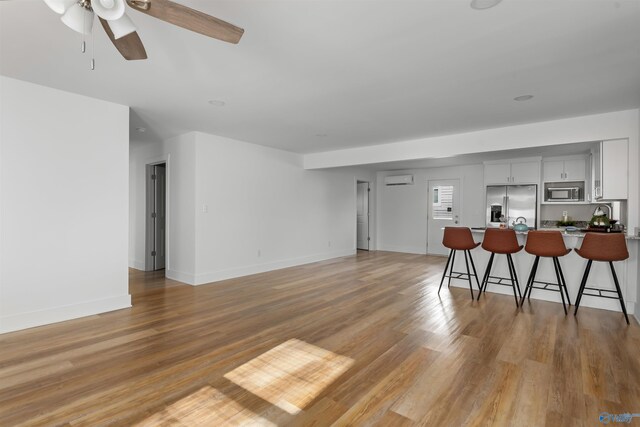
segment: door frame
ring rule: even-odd
[[[371,245],[372,241],[371,236],[371,196],[370,198],[371,190],[371,182],[364,180],[356,179],[356,187],[355,185],[356,195],[355,199],[356,201],[356,219],[355,242],[355,247],[356,251],[365,249],[358,249],[358,237],[357,214],[357,200],[358,184],[366,183],[368,191],[367,192],[367,229],[368,247],[367,251],[371,251]]]
[[[429,253],[429,227],[431,203],[430,184],[431,181],[448,181],[457,180],[459,186],[458,190],[459,196],[459,210],[458,214],[460,221],[458,222],[462,222],[464,203],[463,199],[464,177],[460,176],[459,177],[437,178],[438,177],[427,178],[426,183],[426,198],[427,202],[426,217],[426,231],[425,254],[432,256],[445,256],[447,255],[433,254]]]
[[[170,226],[171,205],[170,178],[171,174],[170,163],[170,153],[162,156],[152,158],[145,160],[144,176],[145,209],[143,213],[144,217],[145,237],[145,271],[153,271],[153,260],[151,256],[151,236],[152,224],[150,220],[150,201],[148,173],[148,168],[160,164],[165,164],[165,219],[165,273],[170,270],[171,247],[170,242]]]

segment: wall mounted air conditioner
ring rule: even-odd
[[[396,176],[389,176],[385,177],[384,182],[386,186],[409,185],[413,185],[414,183],[413,175],[398,175]]]

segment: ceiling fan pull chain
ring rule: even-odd
[[[91,43],[92,57],[90,63],[90,68],[92,71],[95,70],[95,44],[94,35],[92,31],[91,38]]]

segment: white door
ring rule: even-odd
[[[428,209],[427,254],[444,255],[448,254],[448,250],[442,244],[443,232],[443,228],[447,226],[455,226],[459,225],[460,208],[459,185],[459,179],[454,179],[450,180],[430,180],[428,183]]]
[[[357,249],[369,250],[369,183],[365,182],[358,182],[357,185]]]

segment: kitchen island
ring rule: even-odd
[[[629,257],[626,261],[614,263],[627,309],[628,313],[634,313],[637,301],[638,285],[638,245],[640,237],[626,235]],[[574,304],[587,261],[579,256],[574,250],[559,259],[562,267],[572,304]],[[594,262],[589,277],[588,286],[599,287],[603,289],[615,289],[609,268],[607,263],[599,262]],[[523,293],[535,257],[527,253],[524,248],[519,252],[512,255],[516,268],[521,290]],[[584,295],[581,302],[581,307],[590,307],[617,311],[621,311],[618,300],[601,298]],[[541,258],[535,281],[557,282],[552,261],[546,258]],[[472,252],[480,282],[484,274],[490,254],[479,246]],[[491,276],[509,277],[506,259],[505,255],[495,255]],[[579,248],[585,233],[581,232],[568,232],[555,229],[562,233],[567,248]],[[533,288],[531,299],[537,299],[561,303],[560,293]],[[493,293],[513,295],[513,291],[511,287],[489,284],[487,288],[488,298]],[[485,229],[471,229],[476,242],[481,242],[484,235]],[[453,271],[465,271],[464,258],[458,257]],[[452,280],[450,285],[460,287],[468,287],[468,282],[464,280]],[[516,232],[519,244],[525,245],[527,232]],[[561,305],[558,313],[563,314]],[[543,230],[554,230],[545,227]],[[474,281],[474,291],[476,286]]]

